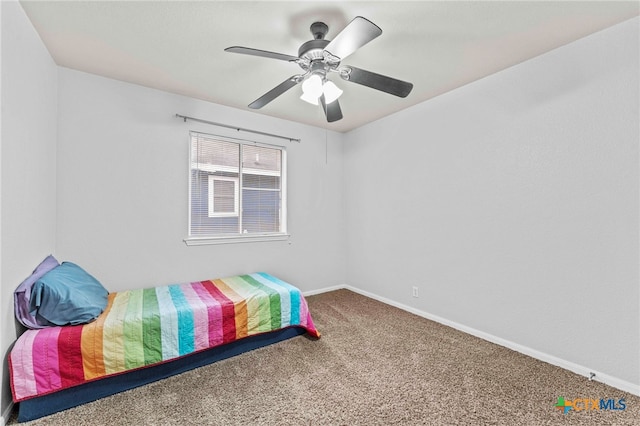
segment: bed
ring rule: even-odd
[[[14,402],[18,403],[18,421],[28,421],[133,388],[254,349],[304,334],[319,338],[305,299],[296,287],[266,273],[255,273],[231,277],[107,294],[107,307],[96,319],[87,324],[54,326],[28,330],[18,338],[9,355],[10,382]]]

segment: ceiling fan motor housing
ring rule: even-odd
[[[328,31],[328,26],[322,22],[315,22],[309,27],[314,39],[306,42],[301,45],[298,52],[298,57],[304,61],[297,62],[305,71],[314,74],[319,74],[324,78],[330,69],[335,69],[339,62],[334,61],[328,64],[326,53],[324,49],[331,41],[324,39]]]
[[[315,60],[324,59],[323,51],[330,41],[324,39],[328,31],[328,26],[322,22],[314,22],[310,27],[310,31],[314,38],[314,39],[304,43],[299,47],[298,56],[301,58],[307,59],[311,62]]]
[[[298,52],[298,56],[301,58],[305,58],[311,61],[315,59],[323,59],[323,51],[325,47],[329,44],[329,40],[319,39],[315,39],[306,42],[301,45]]]

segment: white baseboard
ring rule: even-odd
[[[9,406],[6,408],[2,414],[2,417],[0,418],[2,422],[2,426],[6,425],[10,418],[14,406],[14,402],[10,402]]]
[[[328,292],[342,289],[349,288],[347,285],[337,285],[335,286],[334,286],[303,292],[303,296],[305,296],[305,297],[314,295]]]
[[[570,371],[589,379],[603,383],[618,389],[635,395],[640,396],[640,385],[635,384],[621,379],[551,355],[510,341],[473,328],[466,326],[403,304],[367,291],[348,285],[337,286],[310,292],[309,294],[317,294],[344,288],[373,299],[436,322],[485,340],[553,365]]]

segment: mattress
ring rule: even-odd
[[[157,365],[248,337],[292,327],[300,327],[313,337],[321,336],[313,323],[305,298],[296,287],[266,273],[255,273],[226,278],[110,293],[107,308],[93,323],[75,326],[53,327],[37,330],[28,330],[18,338],[9,355],[10,378],[13,400],[19,402],[88,383]]]

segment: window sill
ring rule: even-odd
[[[261,235],[244,235],[230,236],[208,237],[188,237],[183,240],[187,246],[209,245],[224,244],[243,243],[258,242],[283,241],[289,240],[290,234],[263,234]]]

